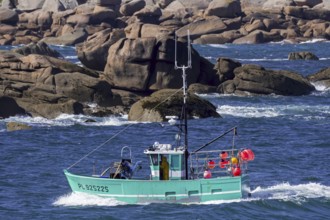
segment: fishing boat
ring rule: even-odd
[[[130,204],[167,202],[168,203],[197,203],[218,200],[229,200],[238,199],[250,196],[249,178],[248,171],[248,162],[254,160],[254,154],[251,149],[239,148],[235,147],[235,138],[237,134],[237,127],[233,127],[214,139],[192,151],[188,151],[188,124],[186,107],[187,91],[186,70],[191,67],[191,46],[188,32],[188,40],[187,44],[188,52],[188,58],[187,65],[178,66],[176,57],[177,55],[177,40],[175,36],[175,68],[182,70],[183,86],[182,119],[175,116],[168,116],[169,124],[174,125],[178,128],[175,145],[156,142],[144,149],[144,153],[148,159],[149,163],[150,175],[146,178],[140,177],[141,161],[134,162],[132,156],[131,147],[125,146],[121,149],[120,158],[105,169],[100,174],[82,175],[74,174],[68,171],[73,165],[63,171],[73,192],[78,192],[111,198]],[[206,150],[209,146],[229,134],[233,135],[231,147]],[[184,141],[181,141],[181,136],[183,136]]]

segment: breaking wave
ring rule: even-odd
[[[30,125],[39,127],[58,126],[71,126],[79,124],[79,125],[92,126],[121,126],[127,124],[134,123],[138,122],[132,122],[127,120],[127,115],[120,116],[100,117],[95,117],[83,115],[75,115],[63,114],[54,119],[48,119],[41,117],[34,117],[20,116],[12,117],[2,120],[5,122],[14,122],[25,123]]]
[[[127,204],[118,201],[112,198],[108,198],[100,197],[95,195],[91,195],[83,193],[72,193],[65,195],[61,196],[58,198],[56,200],[53,204],[55,206],[115,206]]]
[[[263,117],[268,118],[283,116],[287,116],[300,118],[307,119],[307,120],[312,118],[319,119],[323,119],[329,117],[330,113],[330,106],[322,105],[302,105],[304,106],[296,105],[280,105],[258,106],[245,106],[219,105],[217,108],[217,112],[221,115],[228,115],[236,117],[249,118],[259,118]]]

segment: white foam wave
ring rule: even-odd
[[[309,44],[313,43],[324,42],[328,43],[329,41],[327,39],[321,38],[316,38],[314,39],[305,41],[300,43],[301,44]]]
[[[109,206],[113,206],[124,205],[127,203],[120,202],[112,198],[106,198],[94,195],[87,194],[83,193],[72,193],[65,195],[61,196],[58,198],[56,200],[53,204],[55,206]]]
[[[281,115],[281,113],[278,108],[272,107],[253,107],[243,106],[239,106],[221,105],[223,106],[218,106],[217,111],[220,115],[229,115],[237,117],[250,118],[270,117],[277,117]]]
[[[210,60],[215,59],[217,58],[211,56],[207,56],[203,58]]]
[[[261,199],[272,199],[287,200],[285,201],[291,200],[295,200],[299,198],[321,198],[321,197],[329,199],[330,197],[330,187],[317,183],[310,183],[306,184],[292,185],[289,183],[284,183],[264,188],[260,187],[258,187],[254,190],[252,192],[253,197]]]
[[[273,62],[282,61],[286,61],[289,59],[285,58],[276,58],[272,59],[268,58],[260,58],[258,59],[238,59],[236,60],[243,61],[248,61],[255,62],[266,61]]]
[[[252,196],[249,198],[230,200],[221,200],[205,202],[201,203],[201,205],[214,205],[231,203],[244,202],[250,202],[262,200],[277,200],[290,201],[298,203],[305,201],[305,199],[319,198],[323,198],[330,199],[330,187],[322,185],[318,183],[310,183],[306,184],[292,185],[289,183],[283,183],[277,185],[263,188],[259,186],[251,192]]]
[[[65,56],[65,59],[78,59],[78,57],[76,56]]]
[[[323,38],[318,38],[310,40],[301,42],[297,43],[299,44],[309,44],[322,42],[327,43],[329,43],[330,41],[327,40]],[[296,42],[294,41],[289,40],[285,39],[281,41],[271,42],[269,43],[272,44],[282,44],[280,45],[287,44],[296,44]]]
[[[57,48],[55,47],[64,48],[69,48],[73,50],[75,50],[75,46],[70,46],[58,44],[51,44],[50,47],[54,47]]]
[[[317,91],[321,91],[321,92],[330,90],[330,88],[325,85],[325,84],[319,82],[317,83],[312,83],[313,87],[314,86]]]
[[[208,46],[216,48],[221,48],[226,49],[230,47],[228,45],[220,44],[208,44]]]
[[[264,105],[258,106],[240,106],[222,105],[217,107],[217,112],[221,115],[229,115],[237,117],[248,118],[260,118],[264,117],[267,118],[283,116],[291,116],[301,118],[308,120],[313,119],[323,119],[330,114],[330,107],[326,105],[313,105],[315,106],[307,105],[276,105],[268,106]]]
[[[208,93],[204,94],[194,93],[200,97],[205,98],[221,98],[219,97],[227,96],[227,95],[226,94],[212,93]],[[232,96],[233,95],[229,95],[228,96]]]
[[[48,119],[41,117],[29,117],[21,116],[11,117],[3,121],[8,122],[15,121],[13,122],[25,123],[34,126],[42,127],[46,126],[70,126],[78,124],[82,125],[91,126],[120,126],[131,123],[138,123],[136,122],[129,122],[127,119],[127,115],[125,115],[117,117],[113,116],[107,117],[96,117],[81,115],[75,115],[63,114],[54,119]],[[92,122],[87,122],[87,120],[91,121]]]

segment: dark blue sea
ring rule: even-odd
[[[255,160],[249,163],[250,179],[252,198],[228,201],[216,201],[199,204],[149,204],[127,205],[111,199],[72,193],[62,170],[68,168],[95,149],[94,153],[82,160],[69,171],[76,173],[92,175],[94,167],[97,173],[112,162],[119,159],[121,148],[126,145],[131,147],[134,160],[143,160],[143,175],[147,175],[148,163],[142,151],[156,141],[161,143],[174,142],[175,128],[156,123],[147,123],[127,122],[127,116],[116,117],[92,118],[97,122],[87,123],[83,122],[90,117],[79,115],[63,115],[53,120],[41,118],[14,117],[0,121],[0,219],[190,219],[328,219],[330,215],[330,92],[321,85],[315,85],[318,90],[309,95],[296,97],[289,97],[273,95],[240,97],[232,95],[200,94],[215,105],[222,118],[214,118],[189,120],[189,142],[191,150],[196,149],[206,142],[216,137],[234,126],[238,126],[238,135],[235,141],[236,146],[251,148],[255,154]],[[259,64],[267,68],[291,70],[306,75],[314,73],[330,65],[330,42],[314,42],[298,44],[273,43],[257,45],[193,45],[201,54],[213,62],[219,57],[229,57],[243,63]],[[288,54],[294,51],[311,51],[319,57],[320,61],[287,61]],[[5,123],[11,121],[23,122],[33,126],[31,130],[11,132],[6,131]],[[78,63],[73,47],[54,46],[69,60]],[[211,147],[218,149],[225,148],[231,145],[231,140],[225,139]],[[116,138],[108,139],[119,133]],[[9,47],[0,47],[0,49],[9,49]]]

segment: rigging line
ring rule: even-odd
[[[107,140],[92,150],[77,161],[73,164],[67,168],[67,170],[71,169],[73,167],[89,156],[102,147],[106,144],[111,140],[113,139],[130,127],[134,125],[135,124],[129,124],[121,130],[115,134]],[[184,88],[181,88],[179,89],[171,95],[165,99],[165,100],[158,104],[150,110],[153,110],[157,108],[159,106],[164,103],[168,100],[173,96],[183,89]],[[141,119],[143,116],[142,114],[137,120],[137,121]]]

